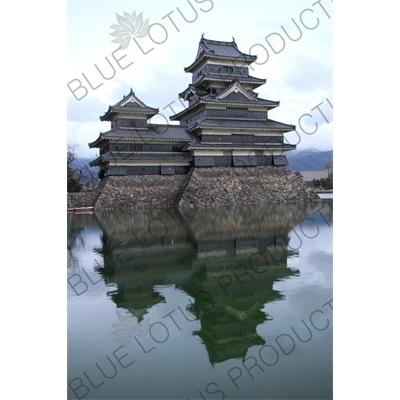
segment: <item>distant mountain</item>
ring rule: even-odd
[[[89,166],[89,162],[93,161],[96,157],[88,158],[84,158],[76,157],[74,161],[71,163],[71,167],[75,169],[81,169],[84,165],[85,163],[88,167]],[[89,167],[92,170],[97,172],[97,169]]]
[[[93,188],[97,185],[99,181],[98,176],[98,167],[90,167],[89,164],[90,161],[93,161],[94,158],[85,158],[77,157],[69,166],[74,169],[77,173],[81,174],[81,182],[85,187],[89,188]]]
[[[307,149],[303,150],[299,150],[291,151],[286,154],[289,164],[289,169],[296,171],[319,171],[324,169],[325,162],[329,161],[333,168],[333,150],[327,151],[322,151],[315,149]]]

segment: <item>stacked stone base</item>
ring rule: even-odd
[[[80,192],[72,193],[67,193],[67,205],[68,209],[78,208],[85,207],[93,207],[93,206],[101,193],[103,189],[105,182],[102,180],[94,190],[84,190]]]
[[[77,194],[74,203],[75,207],[83,207],[94,206],[95,211],[167,208],[177,206],[184,208],[197,208],[274,203],[312,202],[319,199],[318,195],[304,183],[300,174],[291,171],[286,167],[266,166],[258,167],[227,167],[193,168],[188,175],[144,175],[114,176],[106,177],[92,194]],[[69,204],[72,199],[69,193]],[[78,204],[80,197],[82,204]]]
[[[290,171],[287,167],[265,166],[247,168],[243,167],[226,167],[196,168],[179,202],[179,207],[218,207],[230,205],[242,205],[274,203],[308,202],[318,200],[318,195],[304,183],[300,174]]]
[[[97,197],[95,192],[93,191],[81,191],[83,192],[72,193],[68,193],[67,196],[67,205],[68,209],[71,209],[85,207],[92,207]]]
[[[113,176],[107,177],[102,181],[106,181],[100,195],[94,205],[94,210],[98,211],[142,209],[147,209],[166,208],[174,206],[178,202],[178,198],[181,194],[185,182],[189,179],[189,175],[128,175],[126,176]]]

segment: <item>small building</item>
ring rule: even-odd
[[[279,106],[279,102],[260,98],[254,90],[264,84],[267,80],[254,77],[249,74],[249,66],[257,60],[257,56],[246,54],[240,51],[234,39],[229,42],[205,39],[202,35],[194,62],[183,70],[192,74],[192,82],[178,95],[189,104],[184,110],[170,117],[171,121],[179,121],[179,124],[152,124],[147,121],[160,111],[143,103],[132,90],[121,101],[110,107],[100,119],[111,123],[111,129],[100,134],[97,139],[89,144],[89,148],[99,148],[100,154],[90,165],[100,167],[99,177],[129,175],[170,175],[187,174],[191,168],[223,166],[232,167],[283,166],[288,164],[285,154],[297,146],[284,143],[284,133],[294,130],[295,126],[282,123],[269,118],[269,113],[275,108]]]
[[[327,170],[323,170],[321,171],[299,171],[299,172],[302,176],[304,181],[309,182],[313,181],[315,178],[315,180],[326,179],[329,177],[329,171]]]

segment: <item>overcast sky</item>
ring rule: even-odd
[[[68,3],[68,118],[68,142],[79,144],[78,157],[95,157],[98,150],[88,148],[88,144],[110,128],[110,122],[100,122],[99,116],[128,93],[131,87],[137,96],[148,105],[159,109],[164,117],[153,118],[152,122],[165,123],[169,116],[184,109],[178,98],[178,93],[185,89],[191,81],[191,75],[183,70],[194,61],[201,35],[208,39],[230,41],[234,37],[240,50],[259,57],[250,70],[252,76],[267,79],[267,83],[255,90],[261,98],[280,101],[280,107],[271,111],[268,117],[281,122],[297,125],[297,131],[285,135],[288,142],[298,145],[298,149],[313,148],[324,150],[332,150],[332,17],[332,4],[331,0],[314,1],[282,1],[169,0],[165,1],[102,2],[98,1],[76,1]],[[115,52],[119,45],[111,41],[118,37],[109,35],[115,31],[115,26],[121,24],[116,15],[129,16],[142,14],[144,24],[147,19],[150,27],[146,36],[133,39],[126,48]]]

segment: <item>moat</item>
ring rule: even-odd
[[[332,348],[332,276],[333,272],[332,255],[333,203],[330,198],[314,202],[180,210],[169,208],[147,211],[107,211],[81,215],[68,214],[68,398],[107,399],[261,399],[311,399],[332,398],[333,383]]]

